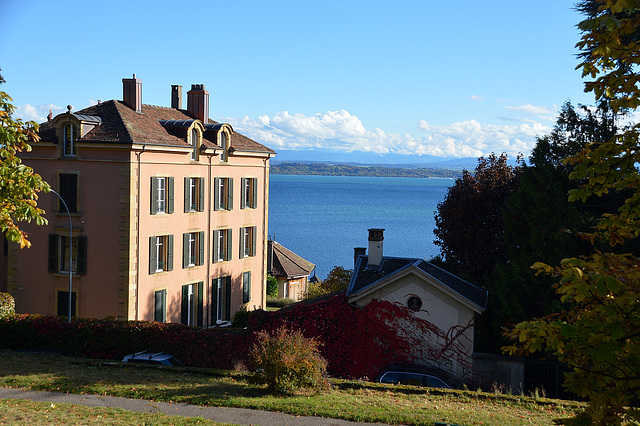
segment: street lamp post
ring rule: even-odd
[[[73,258],[72,251],[72,222],[69,208],[64,200],[53,188],[49,190],[56,195],[60,200],[64,206],[68,215],[69,223],[69,272],[68,270],[69,276],[68,303],[68,322],[71,323],[72,305],[72,273],[73,275],[72,267],[73,263],[72,262]]]

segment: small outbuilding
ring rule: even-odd
[[[289,298],[295,300],[301,300],[308,289],[309,276],[315,268],[315,264],[305,259],[273,240],[268,239],[268,264],[267,269],[269,274],[275,277],[278,281],[278,298]]]
[[[444,359],[432,360],[412,360],[417,362],[434,363],[462,377],[468,377],[471,370],[473,347],[475,315],[483,312],[486,308],[488,292],[422,259],[383,256],[383,229],[369,229],[369,253],[363,248],[356,248],[354,256],[354,271],[346,295],[349,303],[356,306],[364,306],[374,299],[388,301],[405,307],[414,312],[417,317],[427,321],[438,328],[434,336],[425,336],[424,342],[427,346],[455,346],[457,353]],[[432,347],[426,347],[423,351],[417,350],[416,354],[433,353]]]

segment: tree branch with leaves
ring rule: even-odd
[[[30,143],[35,143],[39,140],[37,123],[30,121],[25,123],[20,119],[11,118],[16,108],[11,104],[12,98],[6,93],[0,90],[0,229],[8,240],[20,244],[21,248],[30,247],[30,243],[25,232],[19,228],[18,222],[30,222],[34,219],[39,226],[48,223],[44,217],[44,210],[37,208],[38,192],[43,191],[48,192],[50,187],[42,178],[29,167],[23,164],[18,156],[20,152],[31,151]],[[0,75],[0,84],[5,83],[4,79]]]

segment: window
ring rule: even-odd
[[[212,317],[216,323],[228,321],[232,318],[230,317],[231,293],[231,277],[229,276],[212,279],[212,290],[213,299],[212,308],[214,311]]]
[[[181,323],[191,326],[196,326],[203,327],[203,282],[198,282],[198,283],[183,285],[182,290],[181,319]]]
[[[59,174],[59,193],[64,202],[71,213],[77,213],[78,209],[77,194],[78,196],[77,185],[77,174]],[[58,211],[62,214],[67,212],[62,201],[59,200],[59,206]]]
[[[190,154],[190,160],[195,161],[199,160],[199,154],[198,150],[199,146],[199,132],[196,128],[192,128],[194,129],[191,129],[190,141],[190,145],[192,145],[192,150]]]
[[[69,292],[67,291],[58,290],[56,293],[56,316],[63,316],[67,317],[69,314]],[[77,292],[72,290],[71,297],[71,316],[74,317],[77,315]]]
[[[247,303],[250,301],[251,297],[251,273],[252,272],[248,271],[243,273],[243,303]]]
[[[165,213],[169,214],[173,213],[173,190],[174,184],[173,177],[151,177],[151,215]]]
[[[48,271],[53,272],[68,273],[70,266],[69,236],[54,234],[49,234]],[[82,275],[86,274],[87,262],[87,236],[75,236],[72,238],[71,251],[71,264],[72,272],[76,274]]]
[[[227,261],[232,259],[232,229],[222,229],[220,230],[215,230],[213,234],[213,262],[215,263],[223,261]]]
[[[185,195],[184,212],[200,212],[204,211],[204,178],[196,177],[186,177],[184,180],[184,193]]]
[[[241,204],[240,208],[242,209],[249,208],[253,209],[257,207],[257,178],[242,178],[241,181],[242,193]]]
[[[63,156],[76,156],[76,150],[77,130],[74,125],[69,123],[64,126],[63,143]]]
[[[222,152],[220,156],[220,161],[223,162],[227,162],[228,160],[228,149],[229,147],[227,135],[225,132],[220,132],[219,136],[220,140],[219,146],[222,148]]]
[[[232,210],[233,202],[233,178],[220,178],[216,177],[214,180],[214,210]]]
[[[159,322],[166,322],[166,289],[155,291],[154,296],[154,321]]]
[[[164,235],[160,236],[156,236],[150,237],[150,254],[149,273],[152,274],[165,271],[171,271],[173,268],[173,235]]]
[[[255,256],[256,254],[256,239],[257,227],[247,227],[241,228],[240,237],[240,248],[239,252],[240,254],[240,258]]]
[[[185,233],[183,235],[183,268],[187,268],[204,264],[204,231],[197,232]]]

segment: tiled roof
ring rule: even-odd
[[[273,250],[273,266],[272,275],[278,277],[285,277],[289,278],[303,275],[307,275],[314,269],[315,264],[311,263],[285,247],[274,241],[269,241]]]
[[[148,144],[172,146],[188,146],[185,136],[180,135],[179,131],[162,125],[159,120],[193,120],[186,110],[149,105],[142,105],[142,113],[137,113],[120,101],[110,100],[78,111],[73,115],[99,117],[102,121],[102,125],[96,126],[78,141],[80,143],[84,142],[118,144]],[[232,150],[268,153],[274,153],[274,151],[259,143],[239,133],[232,133],[230,143]],[[53,122],[45,122],[40,127],[40,136],[43,141],[54,142],[56,137]],[[219,147],[215,142],[215,131],[206,130],[203,136],[203,146],[208,147]],[[209,119],[209,123],[218,124],[214,120]]]
[[[380,267],[372,268],[367,268],[368,264],[368,256],[359,256],[354,273],[347,292],[348,297],[356,294],[397,273],[406,268],[413,267],[418,268],[452,290],[481,308],[486,310],[488,292],[424,260],[415,258],[383,257]]]

